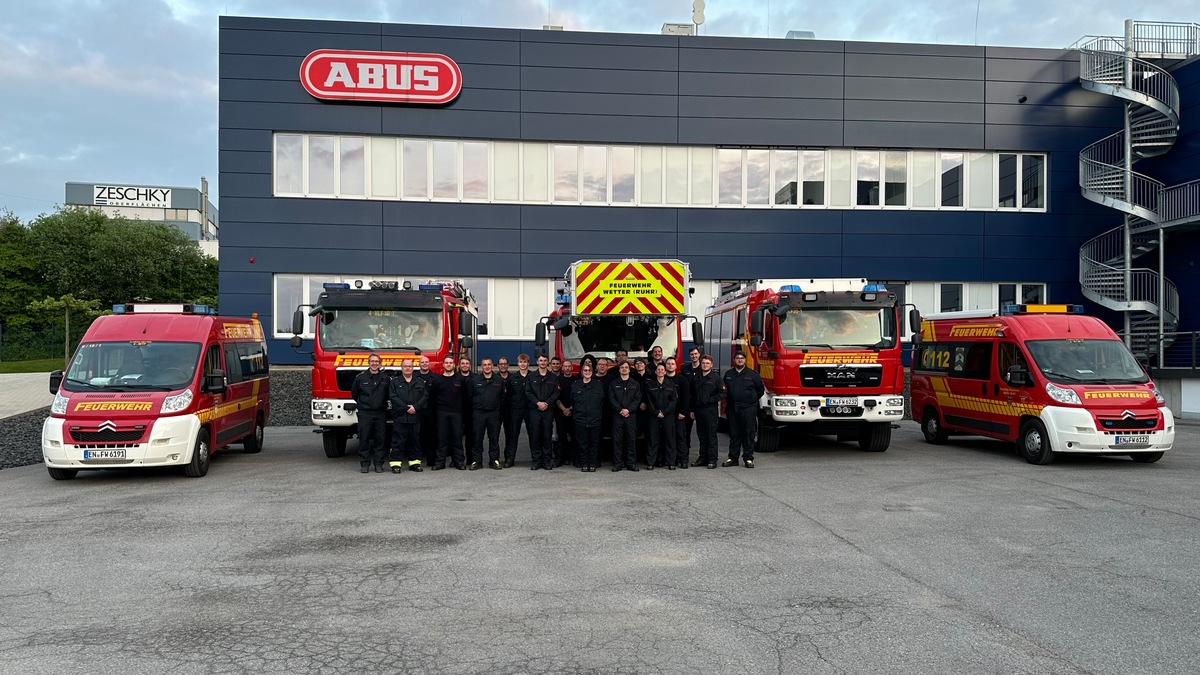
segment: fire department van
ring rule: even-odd
[[[1140,462],[1156,462],[1173,446],[1174,417],[1149,377],[1113,330],[1097,318],[1083,315],[1080,305],[1008,305],[999,313],[962,312],[921,318],[914,313],[912,325],[922,326],[911,364],[911,405],[914,419],[920,421],[927,442],[943,444],[951,433],[969,433],[1015,442],[1017,452],[1031,464],[1049,464],[1058,453],[1121,454]]]
[[[114,306],[113,315],[98,317],[87,330],[66,372],[56,371],[50,375],[50,391],[55,394],[50,416],[44,423],[42,437],[43,458],[51,477],[58,481],[74,478],[79,470],[182,465],[187,476],[204,477],[213,451],[239,441],[248,454],[262,450],[263,430],[269,419],[269,369],[263,331],[257,318],[219,317],[203,304],[154,305],[128,304]]]

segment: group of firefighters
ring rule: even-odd
[[[713,370],[713,359],[694,347],[680,369],[674,357],[664,358],[656,345],[645,359],[629,360],[627,352],[617,351],[614,359],[584,356],[576,376],[573,362],[538,355],[535,368],[525,353],[517,357],[517,370],[511,372],[508,358],[483,358],[476,373],[469,359],[446,356],[441,375],[432,371],[428,356],[402,360],[399,374],[383,370],[381,356],[371,353],[367,370],[356,376],[351,393],[358,409],[360,472],[383,472],[385,460],[394,474],[406,469],[419,472],[426,464],[436,471],[448,467],[471,471],[487,466],[496,470],[514,467],[522,424],[528,433],[533,470],[548,470],[568,464],[590,473],[600,466],[601,439],[612,438],[604,454],[611,457],[611,471],[665,468],[669,470],[718,465],[717,424],[719,402],[725,400],[730,439],[728,455],[721,465],[753,468],[758,406],[765,389],[759,374],[747,367],[744,354],[735,354],[734,365],[723,376]],[[700,447],[696,462],[690,463],[692,428],[696,429]],[[385,437],[389,414],[393,423],[392,439]],[[502,457],[499,439],[501,428],[506,436]],[[486,465],[483,454],[485,436],[489,444]]]

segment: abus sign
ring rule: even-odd
[[[326,50],[313,51],[304,60],[300,69],[300,79],[306,90],[315,98],[331,100],[371,101],[428,104],[444,104],[457,97],[462,87],[462,76],[458,65],[445,55],[420,53]]]

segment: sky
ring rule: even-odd
[[[555,23],[568,30],[657,33],[664,22],[689,22],[692,0],[265,0],[4,0],[0,20],[0,211],[10,211],[25,223],[63,202],[66,181],[199,187],[201,175],[208,177],[212,201],[219,207],[217,146],[218,116],[218,16],[229,15],[529,28]],[[1200,9],[1193,0],[1145,0],[1139,16],[1129,17],[1129,0],[978,0],[977,4],[952,0],[842,0],[836,3],[793,0],[707,0],[701,35],[781,37],[789,30],[813,30],[820,39],[1064,48],[1086,35],[1120,35],[1125,19],[1200,22]]]

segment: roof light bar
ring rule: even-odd
[[[1082,305],[1054,304],[1010,304],[1002,306],[1001,310],[1001,315],[1042,314],[1084,314],[1084,309]]]

